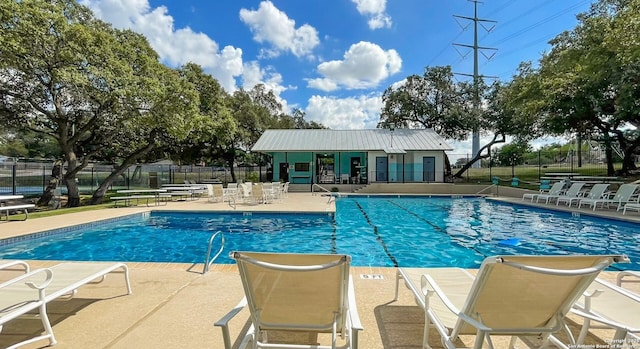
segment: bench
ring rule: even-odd
[[[149,206],[150,199],[155,199],[159,197],[155,195],[132,195],[130,196],[123,196],[111,197],[111,200],[115,201],[114,202],[114,207],[117,207],[117,203],[120,201],[124,201],[124,206],[130,206],[132,202],[132,200],[136,200],[136,204],[137,204],[142,200],[146,200],[146,205]]]
[[[0,212],[5,212],[6,220],[7,221],[9,221],[9,212],[12,211],[23,210],[26,217],[22,220],[27,220],[28,218],[28,209],[30,208],[34,208],[36,204],[18,204],[20,205],[0,206]],[[0,215],[0,221],[1,219],[1,213]]]
[[[178,200],[185,200],[190,199],[188,198],[194,199],[194,193],[191,191],[172,191],[163,195],[163,197],[167,196],[171,197],[176,196],[178,197]]]

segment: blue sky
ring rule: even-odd
[[[473,51],[453,44],[473,44],[473,22],[453,16],[474,17],[474,3],[467,0],[277,0],[268,1],[246,0],[241,1],[209,0],[78,0],[94,11],[95,15],[119,28],[129,28],[146,36],[165,64],[175,67],[191,62],[197,63],[218,80],[229,93],[241,88],[248,89],[262,82],[277,95],[287,112],[297,108],[305,112],[307,120],[314,120],[334,129],[375,128],[382,104],[381,95],[385,89],[413,74],[422,74],[426,66],[450,65],[456,73],[469,74],[473,73]],[[592,0],[483,0],[478,6],[478,18],[496,21],[479,27],[479,46],[498,49],[482,51],[479,60],[479,73],[508,81],[522,61],[537,61],[549,47],[546,42],[563,31],[573,29],[577,23],[576,14],[587,10]],[[467,152],[470,142],[450,142],[457,152]]]

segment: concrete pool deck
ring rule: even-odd
[[[92,284],[81,287],[76,297],[68,301],[56,301],[49,304],[48,309],[58,343],[57,348],[223,348],[221,330],[212,325],[242,299],[243,291],[235,265],[214,265],[209,273],[201,274],[203,264],[127,263],[130,269],[133,294],[127,295],[121,277],[117,275],[110,276],[101,284]],[[423,313],[415,304],[409,291],[401,287],[399,300],[394,302],[395,268],[352,267],[358,308],[364,329],[360,336],[360,349],[419,348],[422,336]],[[226,203],[209,203],[204,199],[192,201],[170,203],[166,206],[114,208],[6,223],[0,223],[0,238],[15,236],[151,210],[200,210],[233,211]],[[236,210],[259,211],[283,211],[333,212],[336,206],[325,197],[308,193],[290,193],[289,197],[277,203],[256,206],[238,205]],[[0,334],[0,348],[41,333],[41,322],[37,319],[19,319],[8,323]],[[613,330],[593,330],[588,343],[606,345],[606,340],[613,338]],[[246,309],[232,324],[232,338],[236,338],[247,319]],[[50,266],[57,262],[29,261],[33,268]],[[434,333],[430,341],[434,348],[441,348],[438,335]],[[615,272],[603,272],[601,278],[615,280]],[[47,341],[41,341],[24,348],[40,348],[46,345]],[[570,316],[572,329],[577,330],[578,320]],[[633,284],[627,288],[640,293],[640,284]],[[1,272],[0,281],[11,276],[9,272]],[[611,218],[614,211],[607,210],[599,212]],[[503,200],[523,203],[520,199],[499,198]],[[472,338],[462,338],[467,345],[472,344]],[[638,215],[631,214],[623,217],[636,219]],[[496,342],[497,347],[503,347],[502,342]]]

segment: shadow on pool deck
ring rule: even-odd
[[[109,277],[101,284],[91,284],[81,287],[76,297],[69,301],[56,301],[49,305],[54,332],[59,342],[58,348],[223,348],[221,331],[212,324],[239,302],[243,294],[241,283],[235,265],[214,265],[213,270],[203,276],[201,264],[128,263],[130,268],[133,294],[127,296],[120,277]],[[360,349],[388,349],[419,348],[421,343],[423,319],[421,310],[416,306],[409,291],[402,287],[398,301],[393,302],[395,283],[395,268],[353,267],[351,272],[354,278],[358,310],[365,329],[360,338]],[[136,207],[118,208],[16,222],[0,224],[0,238],[18,235],[155,209],[170,210],[233,210],[227,204],[209,203],[202,199],[191,202],[172,203],[165,207]],[[292,193],[282,203],[254,206],[238,206],[238,210],[295,211],[327,212],[335,210],[335,205],[326,203],[328,198],[307,193]],[[19,319],[8,323],[0,334],[0,347],[5,347],[26,338],[35,336],[42,331],[39,319]],[[613,338],[613,330],[595,330],[589,338],[590,344],[604,344],[607,339]],[[244,311],[232,324],[232,337],[235,338],[246,323],[248,312]],[[31,261],[32,267],[46,267],[57,262]],[[430,339],[434,348],[441,348],[438,335],[434,334]],[[604,272],[602,278],[615,280],[615,272]],[[361,278],[360,274],[380,274],[383,278]],[[41,341],[24,348],[42,348],[47,342]],[[506,347],[506,341],[496,341],[496,347]],[[5,272],[0,272],[0,281],[11,276]],[[640,284],[633,284],[630,288],[640,293]],[[465,344],[470,345],[473,339],[463,338]]]
[[[171,264],[130,263],[133,295],[127,295],[120,277],[109,277],[101,284],[91,284],[80,288],[76,297],[69,301],[57,301],[50,303],[49,310],[59,348],[221,348],[223,343],[220,329],[214,327],[213,323],[235,306],[242,297],[242,287],[235,265],[216,265],[210,273],[204,275],[187,269],[200,270],[201,265]],[[418,348],[421,342],[423,319],[421,310],[414,304],[412,295],[407,289],[401,288],[399,300],[394,302],[395,272],[394,268],[372,268],[352,267],[359,313],[365,329],[360,338],[360,349],[388,348]],[[21,319],[10,322],[0,334],[0,347],[5,347],[20,340],[41,333],[41,322],[37,319]],[[589,339],[590,343],[604,344],[605,340],[613,337],[613,330],[596,330]],[[232,321],[232,338],[236,338],[248,319],[248,311],[243,311],[237,320]],[[382,279],[364,279],[359,275],[372,273],[382,275]],[[433,348],[440,348],[439,337],[434,333],[432,340]],[[56,262],[32,262],[33,267],[43,267]],[[48,342],[42,341],[24,348],[40,348]],[[613,279],[616,273],[605,272],[602,278]],[[472,338],[463,338],[464,344],[472,344]],[[497,340],[497,347],[502,347],[503,340]]]

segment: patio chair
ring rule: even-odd
[[[208,200],[210,202],[222,202],[224,199],[224,189],[222,185],[223,184],[206,184]]]
[[[0,268],[7,268],[18,263],[26,266],[25,273],[0,284],[0,331],[5,323],[37,309],[45,331],[45,334],[15,344],[8,348],[14,348],[41,340],[48,339],[50,345],[55,345],[56,341],[46,310],[48,303],[58,299],[69,299],[76,295],[78,288],[89,283],[95,283],[103,281],[107,274],[117,272],[124,273],[127,290],[127,295],[132,293],[129,279],[128,268],[124,263],[61,263],[49,268],[30,270],[26,262],[19,261],[3,264]]]
[[[543,199],[547,205],[550,201],[556,200],[560,197],[565,197],[574,198],[579,196],[583,187],[585,183],[583,182],[574,182],[566,191],[555,194],[541,194],[536,197],[536,203]]]
[[[579,203],[580,199],[598,199],[603,198],[610,184],[605,184],[599,183],[601,184],[595,184],[585,196],[576,196],[572,197],[566,196],[561,196],[557,198],[556,204],[557,206],[561,202],[566,202],[569,207],[571,207],[573,202]]]
[[[250,344],[255,348],[357,348],[358,333],[362,328],[356,306],[353,285],[350,275],[350,257],[346,255],[324,254],[296,254],[241,252],[232,252],[230,256],[236,260],[245,293],[245,297],[238,306],[214,324],[222,328],[225,348],[230,349],[231,345],[228,323],[245,306],[249,308],[251,325],[247,332],[243,334],[239,348],[244,348]],[[321,345],[317,343],[294,343],[284,344],[272,342],[268,336],[269,331],[290,331],[331,334],[331,344]],[[339,335],[343,340],[337,340]]]
[[[609,198],[605,197],[597,199],[581,199],[578,206],[580,209],[583,204],[588,205],[595,211],[599,203],[603,208],[606,204],[607,208],[611,204],[616,204],[618,210],[622,209],[626,203],[630,202],[638,186],[637,184],[622,184],[618,189],[613,197]]]
[[[546,194],[551,195],[559,194],[562,190],[564,188],[564,184],[566,184],[562,181],[558,181],[560,182],[555,182],[549,189],[548,191],[543,191],[542,188],[539,192],[535,193],[527,193],[523,194],[522,200],[529,199],[533,202],[533,200],[537,198],[538,195]]]
[[[617,285],[611,283],[604,280],[596,279],[589,287],[584,294],[584,298],[579,300],[572,309],[572,313],[583,318],[583,325],[577,340],[577,344],[583,344],[590,328],[598,328],[615,329],[614,337],[609,342],[612,347],[620,348],[627,347],[631,348],[640,343],[640,300],[640,296]],[[603,325],[593,325],[592,321],[598,323]]]
[[[395,300],[398,296],[399,281],[403,279],[405,284],[412,292],[417,304],[425,311],[425,321],[422,347],[428,348],[430,327],[434,327],[439,333],[446,348],[456,348],[456,343],[459,335],[476,335],[473,348],[480,349],[486,340],[489,348],[493,348],[491,335],[507,335],[512,337],[509,347],[513,347],[518,337],[529,345],[537,337],[543,342],[535,344],[542,346],[552,343],[561,348],[569,348],[552,334],[564,329],[573,341],[565,321],[565,316],[576,301],[601,271],[612,263],[629,261],[625,256],[614,255],[598,256],[579,255],[567,256],[489,256],[483,262],[475,277],[464,269],[456,268],[397,268]]]

